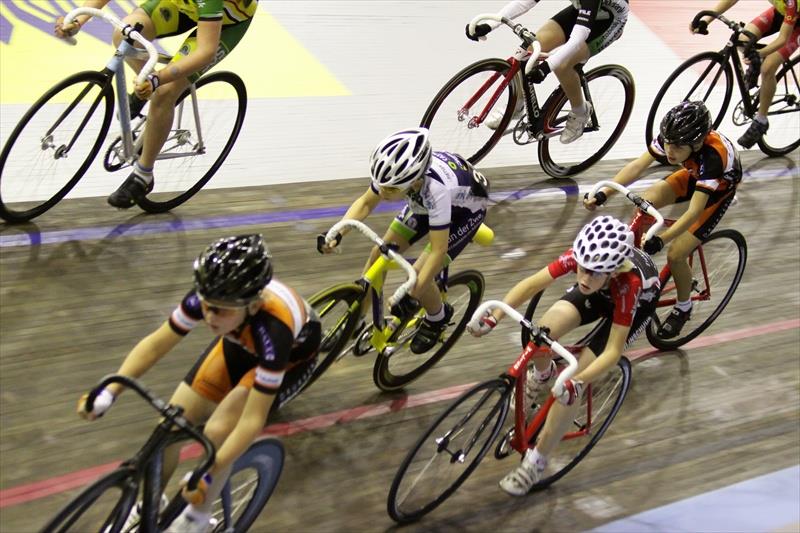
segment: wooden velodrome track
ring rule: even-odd
[[[34,531],[72,495],[68,481],[90,481],[94,468],[132,455],[153,427],[154,414],[132,395],[126,395],[107,416],[95,423],[82,422],[74,413],[75,400],[101,376],[114,370],[131,346],[165,319],[190,286],[192,258],[214,237],[243,232],[263,231],[274,253],[276,275],[308,296],[329,284],[356,279],[368,248],[363,238],[347,237],[342,255],[321,257],[314,251],[314,236],[337,219],[336,214],[367,186],[364,179],[203,192],[174,213],[156,216],[112,211],[101,198],[65,201],[32,225],[1,226],[0,406],[0,531]],[[765,159],[757,151],[742,154],[747,174],[738,194],[739,204],[729,210],[720,227],[736,227],[747,237],[749,252],[746,274],[730,306],[703,337],[704,345],[635,360],[633,388],[611,429],[579,467],[549,490],[520,498],[507,497],[496,484],[516,460],[487,458],[451,500],[408,531],[580,530],[799,463],[800,451],[800,269],[800,172],[797,152],[783,159]],[[381,531],[394,527],[385,510],[388,487],[403,456],[446,401],[415,402],[442,398],[437,391],[494,377],[504,370],[518,353],[518,330],[507,323],[484,340],[465,336],[437,367],[409,387],[406,394],[381,395],[371,381],[372,357],[346,358],[279,414],[275,427],[284,430],[287,461],[278,489],[253,529],[260,531]],[[491,208],[489,222],[498,236],[491,248],[469,247],[452,269],[477,268],[487,277],[486,297],[500,298],[511,285],[564,250],[590,215],[579,205],[578,188],[614,174],[621,162],[604,162],[575,180],[550,181],[534,166],[488,171],[494,193],[508,197]],[[211,337],[200,327],[143,380],[166,398]],[[630,209],[616,198],[604,212],[626,217]],[[381,231],[392,215],[387,211],[368,220]],[[632,348],[636,355],[648,351],[645,339]],[[664,176],[668,169],[657,166],[650,177]]]

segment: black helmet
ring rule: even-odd
[[[195,288],[199,296],[203,299],[244,306],[258,298],[262,288],[268,284],[272,277],[271,257],[261,234],[255,234],[222,238],[209,245],[194,262],[194,270]]]
[[[660,125],[660,132],[665,143],[691,146],[704,139],[707,134],[711,131],[712,125],[710,113],[702,101],[684,101],[667,112]]]

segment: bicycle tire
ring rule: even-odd
[[[800,108],[800,73],[796,72],[795,68],[800,62],[800,55],[789,62],[784,64],[782,69],[777,75],[777,89],[767,117],[773,116],[770,126],[774,136],[776,129],[776,123],[775,114],[779,111],[787,112],[785,107],[777,109],[772,108],[777,105],[781,105],[784,101],[790,109],[795,118],[791,120],[788,126],[781,129],[797,134],[797,139],[783,146],[777,146],[771,144],[776,137],[770,138],[770,130],[758,141],[759,148],[767,155],[771,157],[779,157],[787,154],[800,147]],[[781,88],[784,93],[781,97]]]
[[[416,442],[401,464],[392,482],[387,501],[387,512],[393,520],[401,524],[415,521],[436,508],[452,495],[474,470],[486,454],[499,433],[508,412],[508,401],[512,385],[508,379],[499,378],[481,383],[465,392],[443,412]],[[412,509],[406,509],[405,504],[411,493],[401,494],[404,477],[409,474],[416,455],[427,445],[435,450],[434,458],[440,457],[451,465],[466,465],[454,480],[432,498],[423,496],[423,502]],[[441,448],[441,439],[430,439],[439,426],[457,409],[474,396],[481,393],[485,394],[475,406],[471,406],[452,429],[448,425],[440,434],[450,437],[460,424],[466,424],[477,415],[479,409],[485,405],[489,405],[489,412],[476,426],[477,433],[468,434],[471,445],[467,453],[471,453],[477,448],[470,461],[455,461],[449,451]],[[421,475],[414,480],[412,489],[420,488]],[[476,445],[488,428],[489,430],[487,439],[482,444]],[[496,392],[500,397],[494,403],[490,403],[490,398]],[[424,474],[433,462],[433,458],[426,462]],[[442,480],[433,473],[432,481]],[[441,454],[446,451],[450,453],[446,456]],[[455,436],[463,434],[462,429]],[[464,452],[462,447],[458,452]],[[448,440],[446,445],[453,441]]]
[[[448,335],[437,350],[432,349],[424,354],[401,355],[405,358],[418,356],[422,359],[419,364],[415,364],[410,370],[397,371],[397,367],[393,368],[393,359],[397,361],[398,351],[389,354],[385,351],[378,354],[373,367],[373,381],[380,390],[388,392],[401,389],[424,374],[446,355],[463,333],[469,320],[480,303],[485,287],[485,281],[482,274],[475,270],[466,270],[448,277],[447,286],[448,293],[454,287],[467,286],[469,296],[465,306],[454,309],[453,318],[458,320],[457,324],[450,330]],[[396,336],[404,333],[399,331]]]
[[[348,283],[333,286],[314,295],[309,300],[309,305],[319,313],[323,326],[322,336],[317,364],[310,379],[300,389],[304,390],[314,382],[336,361],[342,356],[342,351],[352,336],[360,317],[361,303],[365,295],[364,288],[358,284]],[[337,319],[335,309],[338,303],[343,303],[345,307],[341,315]],[[333,327],[326,331],[326,318],[332,312]]]
[[[733,88],[733,72],[729,61],[721,53],[708,51],[698,54],[685,61],[672,72],[659,90],[649,110],[646,122],[645,133],[646,146],[650,146],[651,142],[659,133],[660,122],[667,109],[683,101],[699,99],[691,93],[679,92],[682,96],[680,100],[664,103],[669,107],[660,108],[663,99],[677,79],[686,72],[694,72],[701,70],[695,67],[705,61],[709,61],[711,65],[702,70],[704,74],[698,77],[698,81],[703,81],[712,73],[711,69],[713,64],[721,66],[725,79],[725,92],[718,112],[714,112],[716,100],[713,105],[709,103],[709,93],[703,98],[698,98],[705,102],[713,118],[713,128],[718,128],[724,117],[731,100]],[[663,164],[669,164],[664,156],[655,157]]]
[[[708,253],[717,248],[710,248],[709,243],[725,239],[730,240],[733,244],[736,257],[730,257],[733,253],[729,252],[713,261],[713,265],[716,270],[710,273],[709,277],[713,276],[718,279],[728,272],[729,268],[734,265],[736,269],[732,278],[717,306],[713,307],[710,314],[700,321],[697,327],[683,330],[683,334],[673,339],[664,339],[658,336],[657,332],[661,324],[659,316],[655,314],[646,331],[647,338],[652,345],[661,350],[673,350],[694,339],[709,327],[727,306],[740,282],[746,268],[747,254],[746,242],[742,234],[732,229],[724,229],[713,233],[690,256],[692,266],[701,264],[698,250],[702,249],[704,260],[708,265]],[[662,281],[662,297],[670,290],[666,285],[669,277]],[[694,302],[693,313],[696,317],[697,308],[707,303]],[[708,288],[702,287],[703,291]]]
[[[588,169],[603,157],[613,146],[619,138],[628,122],[633,109],[635,97],[635,85],[632,74],[625,68],[619,65],[602,65],[585,74],[590,96],[593,87],[591,82],[604,77],[614,78],[620,81],[624,94],[623,109],[615,126],[607,140],[586,159],[575,163],[571,161],[565,165],[555,162],[553,154],[554,147],[564,147],[556,137],[549,136],[542,139],[538,144],[538,157],[543,170],[549,175],[556,178],[571,176]],[[544,132],[559,129],[566,119],[566,113],[562,114],[564,106],[569,102],[563,90],[559,87],[551,95],[543,107],[544,113]],[[593,99],[594,111],[598,118],[607,101],[615,101],[616,97],[607,97],[599,99]],[[586,145],[587,140],[595,136],[596,132],[585,132],[583,137],[570,146],[570,154],[579,147]],[[607,131],[601,124],[600,131]],[[575,157],[573,154],[565,157]],[[595,83],[595,88],[599,85]]]
[[[508,93],[504,115],[498,127],[480,147],[476,149],[463,146],[451,138],[438,133],[441,128],[434,128],[433,121],[446,99],[462,84],[471,78],[488,72],[503,75],[512,67],[508,61],[496,58],[479,61],[469,65],[460,71],[443,86],[431,102],[426,110],[420,123],[421,127],[429,128],[435,145],[444,147],[467,158],[473,165],[481,161],[501,139],[512,118],[518,96],[516,82],[513,78],[507,87]],[[481,102],[471,108],[481,113],[486,103]],[[482,125],[476,128],[470,128],[476,131],[481,131],[481,127],[491,131],[488,127]],[[463,132],[469,129],[465,123],[460,130],[463,138]],[[494,105],[502,105],[502,96]],[[465,104],[459,99],[458,107]],[[466,122],[461,118],[455,118],[459,122]],[[488,93],[493,90],[489,88]]]
[[[96,481],[72,500],[49,522],[42,528],[41,533],[51,533],[72,531],[75,523],[106,491],[116,488],[120,488],[122,492],[117,504],[99,529],[104,530],[108,533],[116,533],[120,532],[129,513],[136,501],[138,490],[135,471],[127,467],[120,467]]]
[[[223,71],[212,73],[202,77],[196,84],[196,91],[213,83],[225,83],[231,85],[237,96],[236,117],[231,132],[219,155],[197,181],[185,191],[173,196],[174,192],[159,192],[155,190],[139,201],[139,207],[148,213],[161,213],[171,210],[185,202],[202,189],[205,184],[211,179],[230,153],[240,133],[247,109],[247,92],[243,81],[239,76],[231,72]],[[176,108],[192,93],[187,89],[176,101]],[[156,188],[160,185],[156,176]],[[156,168],[156,174],[159,166],[157,163]]]
[[[618,413],[630,388],[632,372],[630,361],[623,355],[616,366],[620,373],[617,377],[611,370],[603,378],[588,386],[592,390],[584,393],[578,413],[588,412],[587,404],[590,392],[592,401],[591,421],[595,431],[591,433],[585,444],[579,441],[584,437],[578,437],[571,439],[562,439],[557,448],[551,453],[548,463],[561,465],[532,486],[531,491],[541,490],[551,485],[563,477],[582,461],[600,440]],[[597,412],[607,406],[609,408],[605,416],[597,416]],[[572,422],[575,426],[586,423],[580,417]],[[574,454],[564,449],[575,445],[578,452]],[[532,437],[531,443],[535,443],[538,433]],[[572,457],[564,461],[563,457]]]
[[[27,222],[39,216],[57,204],[81,179],[99,152],[110,126],[114,104],[113,91],[108,73],[95,71],[83,71],[68,77],[54,86],[42,95],[23,116],[17,124],[0,152],[0,218],[11,223]],[[98,86],[99,93],[89,108],[85,118],[79,118],[80,135],[85,133],[89,141],[87,154],[74,171],[66,171],[69,176],[65,183],[53,193],[45,193],[49,198],[35,205],[24,208],[15,207],[15,204],[22,203],[26,205],[40,201],[24,200],[20,202],[9,200],[8,195],[2,193],[3,185],[8,185],[11,169],[7,167],[13,148],[37,113],[49,103],[61,103],[59,95],[81,84],[86,84],[86,93],[79,94],[59,117],[59,125],[69,118],[73,111],[78,110],[75,116],[81,117],[78,102],[91,91],[91,86]],[[37,173],[33,167],[37,160],[54,162],[59,161],[68,161],[67,152],[61,152],[66,156],[60,157],[57,153],[66,147],[66,142],[54,150],[50,160],[46,156],[48,150],[56,146],[42,147],[43,134],[35,133],[33,146],[39,146],[38,155],[45,158],[36,157],[37,152],[24,158],[25,172],[25,181],[30,183]],[[90,117],[104,101],[105,107],[102,116],[102,122],[93,143],[90,138],[96,133],[84,129]],[[68,141],[72,143],[69,151],[75,151],[75,138]],[[53,168],[53,175],[58,174],[62,170]],[[80,159],[81,155],[75,154],[72,160]],[[51,143],[55,140],[51,131]],[[53,124],[42,124],[46,126],[53,127]],[[64,96],[68,102],[70,97]],[[31,123],[31,127],[39,126]]]

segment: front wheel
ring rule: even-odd
[[[123,467],[112,472],[95,482],[76,497],[49,522],[42,528],[42,533],[59,533],[71,531],[101,531],[109,533],[116,533],[120,532],[129,513],[136,500],[138,488],[133,471]]]
[[[690,58],[676,68],[666,80],[653,101],[647,117],[645,133],[647,146],[659,135],[660,122],[669,110],[683,101],[703,101],[710,112],[713,120],[713,128],[718,128],[723,119],[731,98],[733,87],[733,72],[727,58],[716,52],[704,52]],[[660,158],[660,163],[667,164],[666,158]]]
[[[768,111],[769,128],[767,132],[758,142],[759,147],[767,156],[780,157],[800,147],[800,55],[794,59],[784,64],[781,71],[777,75],[777,87]]]
[[[0,218],[9,222],[25,222],[39,216],[59,202],[78,182],[87,170],[99,151],[109,128],[114,107],[113,91],[106,73],[87,71],[70,76],[42,95],[22,117],[4,143],[0,156]],[[13,121],[16,106],[6,105],[3,112],[3,124]]]
[[[446,329],[434,348],[422,354],[414,354],[410,349],[410,343],[420,324],[425,311],[421,310],[415,320],[411,321],[395,338],[395,343],[377,355],[373,370],[373,378],[376,385],[383,391],[392,391],[402,388],[422,375],[437,363],[452,347],[463,333],[469,320],[481,301],[485,285],[484,279],[480,271],[468,270],[449,277],[446,290],[442,291],[443,301],[454,307],[450,326]]]
[[[242,127],[247,107],[247,95],[244,83],[239,76],[231,72],[214,72],[201,78],[178,98],[169,135],[156,159],[154,190],[139,202],[140,208],[151,213],[158,213],[170,210],[185,202],[199,191],[217,171],[230,153]]]
[[[501,139],[512,118],[514,107],[518,98],[516,82],[513,78],[510,83],[501,89],[504,78],[512,66],[507,61],[500,59],[488,59],[471,64],[456,74],[438,93],[428,107],[419,125],[431,130],[432,143],[436,146],[441,146],[468,159],[469,163],[476,164],[482,160]],[[485,121],[493,114],[499,114],[500,120],[491,129]],[[486,109],[487,113],[483,121],[480,116]],[[495,95],[498,99],[489,107]]]
[[[557,178],[574,175],[587,169],[601,159],[615,144],[629,120],[635,100],[635,85],[631,73],[620,65],[603,65],[586,73],[584,91],[586,101],[592,103],[593,107],[589,124],[585,127],[583,136],[570,144],[562,144],[557,136],[564,129],[570,109],[569,101],[561,88],[557,89],[543,106],[545,138],[539,143],[538,150],[539,159],[543,170],[549,175]]]
[[[512,386],[506,379],[494,379],[480,384],[466,392],[451,405],[427,430],[404,459],[393,480],[388,497],[388,512],[391,518],[400,524],[417,520],[443,503],[467,478],[482,460],[499,433],[508,411],[508,401]]]
[[[737,230],[725,229],[711,234],[689,257],[689,263],[692,273],[692,286],[691,299],[693,303],[690,319],[677,337],[669,339],[661,338],[658,334],[659,328],[670,312],[677,297],[676,285],[669,278],[662,280],[662,290],[658,309],[646,330],[647,338],[653,346],[662,350],[673,350],[694,339],[709,327],[724,309],[732,297],[744,273],[747,257],[747,248],[745,239]]]

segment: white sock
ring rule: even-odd
[[[537,381],[542,382],[546,381],[549,379],[552,372],[552,364],[548,364],[547,368],[543,371],[539,371],[534,365],[533,372],[533,376]]]
[[[440,309],[437,313],[433,314],[430,314],[426,312],[426,318],[427,318],[429,322],[439,322],[444,319],[445,315],[445,308],[443,304]]]
[[[683,301],[677,301],[674,307],[684,312],[690,311],[692,308],[692,302],[690,298],[689,300]]]
[[[767,117],[759,112],[757,112],[754,118],[757,121],[764,125],[768,125],[768,121]]]
[[[149,183],[153,180],[153,168],[142,167],[138,161],[134,164],[134,173],[135,173]]]
[[[547,458],[540,454],[537,448],[535,447],[527,450],[523,460],[525,462],[529,465],[533,465],[538,470],[544,470],[547,464]]]
[[[577,106],[572,106],[572,112],[577,115],[584,116],[588,113],[588,109],[585,101],[583,101]]]
[[[189,504],[184,512],[188,518],[194,522],[199,523],[207,523],[211,516],[211,512],[205,512],[197,510],[194,505]]]

